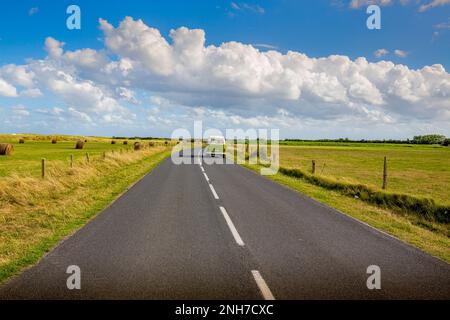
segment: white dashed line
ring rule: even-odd
[[[267,284],[259,272],[260,271],[255,270],[251,270],[252,274],[256,282],[256,283],[260,290],[262,295],[265,300],[275,300],[275,299]]]
[[[209,178],[206,173],[203,173],[205,177],[205,178],[209,183]]]
[[[202,172],[205,172],[204,168],[201,166],[199,167],[201,168]]]
[[[209,186],[212,192],[215,199],[218,200],[219,198],[212,184],[209,184]]]
[[[223,215],[232,234],[236,242],[239,246],[243,246],[245,245],[243,241],[233,223],[224,207],[220,207],[220,209]]]

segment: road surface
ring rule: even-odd
[[[169,158],[141,180],[88,224],[56,247],[38,263],[0,287],[0,299],[259,299],[450,299],[450,266],[443,262],[311,199],[237,165],[207,165],[193,156],[194,164],[175,165]],[[69,276],[66,271],[73,264],[81,269],[81,290],[68,290],[66,283]],[[369,276],[366,269],[372,265],[380,266],[381,289],[368,290],[366,282]]]

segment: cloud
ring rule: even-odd
[[[128,77],[136,80],[132,84],[144,90],[155,90],[160,91],[173,100],[186,105],[209,105],[213,108],[239,109],[241,113],[252,114],[256,104],[267,106],[258,110],[273,112],[272,105],[286,105],[288,109],[307,116],[331,118],[357,110],[361,115],[368,114],[363,110],[376,110],[382,113],[399,113],[403,115],[412,115],[411,110],[406,106],[413,102],[418,104],[416,114],[421,114],[419,102],[448,107],[448,103],[443,98],[447,95],[449,76],[440,64],[419,70],[410,70],[406,66],[396,65],[391,62],[370,63],[364,58],[359,58],[352,62],[348,57],[335,55],[318,59],[312,58],[300,53],[290,51],[284,55],[275,51],[261,52],[252,46],[236,42],[224,43],[220,46],[205,46],[205,35],[203,30],[182,28],[171,31],[170,36],[173,42],[172,46],[154,29],[148,27],[141,21],[127,18],[116,29],[105,21],[101,22],[106,33],[105,42],[109,50],[123,59],[128,58],[135,67],[130,72]],[[438,81],[430,81],[430,71],[438,77]],[[395,54],[405,56],[406,52],[396,49]],[[125,39],[124,34],[133,35]]]
[[[22,117],[26,117],[30,115],[30,113],[25,106],[21,105],[18,105],[11,107],[11,110],[14,115]]]
[[[443,22],[435,25],[433,27],[436,29],[450,29],[450,17],[447,22]]]
[[[394,2],[391,0],[351,0],[349,6],[353,9],[358,9],[362,7],[367,7],[367,6],[375,4],[375,5],[386,6],[390,5]]]
[[[136,21],[128,17],[122,21],[117,29],[116,29],[106,21],[100,18],[100,27],[103,31],[105,35],[105,41],[108,48],[114,52],[121,53],[121,55],[140,62],[154,73],[162,75],[167,75],[173,72],[172,58],[173,54],[173,49],[165,39],[161,35],[158,29],[148,27],[140,20]],[[202,33],[202,31],[191,30],[191,34],[196,33]],[[186,41],[186,44],[192,45],[192,43]],[[131,42],[134,46],[129,46]]]
[[[274,50],[278,49],[278,47],[273,45],[260,43],[255,44],[251,45],[257,48],[261,48],[265,49]]]
[[[133,104],[139,104],[140,102],[135,96],[135,92],[127,88],[123,87],[118,87],[116,90],[117,93],[120,98],[125,100]]]
[[[43,95],[39,88],[34,88],[32,89],[26,89],[20,92],[20,96],[26,97],[33,98],[41,97]]]
[[[15,85],[22,86],[28,88],[32,88],[34,84],[33,82],[34,78],[34,74],[28,70],[25,66],[19,66],[12,64],[8,64],[0,67],[0,76],[5,79],[11,83]]]
[[[45,47],[50,57],[55,58],[56,58],[62,55],[63,51],[62,47],[64,46],[64,43],[57,40],[51,37],[47,37],[45,41]]]
[[[428,4],[423,4],[420,6],[418,11],[420,12],[424,12],[430,9],[445,5],[450,4],[450,0],[431,0],[433,1],[426,3]]]
[[[374,54],[375,57],[380,58],[387,55],[390,52],[386,49],[379,49],[375,51]]]
[[[244,11],[259,14],[265,14],[265,10],[264,8],[260,6],[255,4],[241,3],[231,2],[230,5],[231,9],[235,10],[236,11]]]
[[[32,7],[34,8],[30,8],[28,12],[28,15],[31,16],[32,16],[38,13],[39,12],[39,8],[37,7]]]
[[[29,60],[27,64],[0,66],[0,94],[18,97],[16,86],[21,94],[34,92],[39,100],[36,89],[47,99],[51,99],[65,111],[58,116],[93,125],[117,124],[115,128],[126,126],[132,130],[137,127],[148,128],[143,121],[157,121],[158,125],[179,126],[190,122],[197,117],[204,117],[215,123],[249,126],[272,125],[295,131],[311,125],[318,130],[326,124],[336,129],[338,123],[370,132],[370,127],[398,128],[401,123],[441,123],[448,128],[450,117],[450,75],[439,63],[416,70],[386,60],[372,63],[362,56],[354,60],[342,55],[313,58],[299,52],[289,51],[285,54],[275,50],[261,51],[254,46],[232,41],[217,45],[205,45],[205,30],[182,27],[170,31],[168,41],[158,30],[147,25],[142,21],[127,17],[116,27],[101,18],[100,27],[104,34],[104,48],[98,50],[83,48],[73,51],[64,51],[62,42],[49,37],[45,41],[48,57],[40,60]],[[407,53],[397,49],[394,54]]]
[[[401,58],[405,58],[407,57],[409,53],[405,51],[398,49],[397,48],[394,52],[395,55]]]
[[[397,1],[400,5],[404,6],[412,4],[418,5],[423,1],[419,0],[414,1],[410,0],[400,0],[396,1],[392,0],[350,0],[348,6],[352,9],[356,9],[365,8],[370,5],[389,6],[395,4]],[[419,6],[418,11],[420,12],[424,12],[430,9],[448,4],[450,3],[450,0],[428,0],[428,2]],[[332,5],[339,7],[343,7],[344,5],[342,0],[332,0]]]
[[[17,89],[12,85],[5,81],[4,79],[0,78],[0,96],[11,97],[17,97]]]

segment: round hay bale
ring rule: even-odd
[[[82,140],[78,140],[76,144],[75,149],[83,149],[84,145],[84,142]]]
[[[152,147],[156,146],[155,145],[155,143],[153,142],[149,142],[149,146]]]
[[[111,144],[115,145],[113,144],[116,144],[116,142],[117,141],[113,140],[112,139]]]
[[[168,145],[168,141],[166,141],[163,143],[167,146]]]
[[[57,139],[56,138],[52,138],[51,142],[52,144],[56,144],[57,143]]]
[[[124,145],[128,145],[128,141],[123,141],[123,143]]]
[[[0,145],[0,155],[12,155],[13,151],[13,145],[11,144],[3,143],[1,144]]]
[[[19,140],[19,144],[24,144],[25,142],[24,138],[20,138]]]
[[[86,143],[89,141],[86,139],[83,141]]]
[[[139,142],[135,142],[134,145],[134,149],[135,151],[143,149],[143,144],[142,144]]]

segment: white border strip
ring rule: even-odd
[[[224,207],[221,206],[220,209],[223,215],[232,234],[236,242],[239,246],[243,246],[245,245],[236,228],[235,227],[228,214]]]

